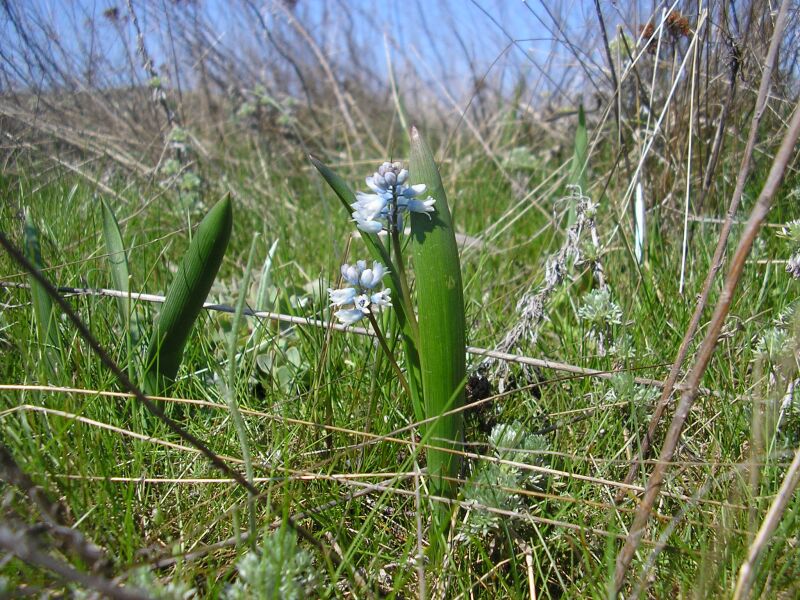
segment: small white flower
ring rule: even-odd
[[[357,225],[357,229],[366,233],[370,233],[375,234],[379,233],[383,230],[384,226],[382,222],[376,220],[359,218],[357,215],[353,218]]]
[[[421,213],[425,214],[434,212],[434,207],[435,199],[429,196],[426,200],[415,200],[417,199],[408,200],[406,206],[409,212]]]
[[[344,308],[334,313],[337,319],[346,325],[351,325],[365,316],[386,306],[391,306],[390,289],[385,289],[378,292],[373,292],[388,271],[383,264],[373,260],[372,267],[368,268],[366,260],[359,260],[354,265],[344,264],[341,268],[342,278],[351,286],[336,290],[328,288],[328,291],[332,306],[341,306],[352,305],[352,308]]]
[[[343,279],[352,285],[358,285],[360,276],[366,265],[366,261],[358,261],[355,265],[343,264],[341,268],[341,274]]]
[[[387,288],[377,293],[373,294],[370,298],[371,303],[380,307],[392,307],[390,294],[391,290]]]
[[[363,288],[371,290],[381,281],[385,272],[383,265],[377,262],[373,262],[373,269],[365,269],[362,273],[360,279],[360,283]]]
[[[351,325],[359,321],[367,314],[358,309],[342,309],[335,313],[336,318],[345,325]]]
[[[336,290],[328,288],[329,297],[331,301],[331,305],[336,306],[340,306],[352,303],[356,295],[356,288],[350,287]]]
[[[370,297],[365,294],[361,294],[354,299],[353,303],[356,309],[361,311],[365,315],[370,313],[369,306],[370,308]]]
[[[351,208],[358,214],[370,217],[378,217],[382,216],[386,213],[387,209],[388,200],[380,195],[376,194],[366,194],[359,192],[356,197],[357,199],[355,203],[351,204]]]
[[[416,185],[405,187],[402,191],[402,195],[408,198],[412,198],[424,193],[428,187],[424,184],[416,184]]]
[[[357,193],[355,202],[351,204],[353,220],[359,230],[369,233],[377,233],[389,228],[391,222],[398,231],[403,231],[403,212],[429,213],[434,212],[435,199],[429,196],[424,201],[416,198],[425,193],[428,187],[424,184],[407,185],[410,173],[398,162],[393,163],[383,162],[377,171],[365,179],[366,185],[373,193]]]

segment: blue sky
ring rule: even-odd
[[[597,51],[598,29],[593,0],[565,0],[556,10],[554,2],[511,0],[298,0],[293,11],[335,64],[345,50],[349,35],[360,46],[362,58],[380,69],[385,63],[383,34],[392,36],[397,69],[402,72],[404,59],[416,61],[421,77],[443,79],[455,97],[469,91],[472,85],[471,71],[510,88],[523,72],[544,89],[562,81],[564,73],[587,70],[600,79],[600,68],[605,66],[604,56]],[[17,15],[36,25],[37,35],[56,37],[77,59],[95,52],[124,68],[136,41],[130,24],[116,27],[103,18],[104,11],[115,6],[121,15],[127,15],[126,0],[9,0]],[[158,66],[171,56],[164,7],[180,6],[184,12],[196,11],[212,22],[215,39],[232,53],[240,53],[242,60],[250,60],[259,33],[247,4],[256,6],[268,24],[286,28],[285,15],[272,0],[134,0],[148,48]],[[7,16],[0,8],[0,28],[4,41],[4,60],[14,56],[21,43]],[[608,27],[613,34],[615,25],[626,19],[632,26],[640,21],[635,15],[617,15],[619,3],[602,2]]]

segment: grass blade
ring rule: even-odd
[[[246,426],[236,399],[236,372],[239,363],[237,359],[238,333],[247,297],[256,245],[260,234],[255,234],[251,246],[243,279],[239,287],[239,296],[230,333],[228,355],[228,368],[225,398],[231,414],[232,420],[236,429],[248,482],[252,485],[254,476],[253,468]],[[248,518],[251,544],[255,544],[257,537],[256,517],[254,497],[251,492],[248,496]],[[273,244],[271,253],[266,260],[271,263],[272,253],[277,245]]]
[[[165,301],[152,335],[145,364],[144,383],[145,394],[159,395],[176,376],[189,335],[219,269],[231,234],[233,213],[230,198],[226,197],[215,205],[201,222],[177,272],[167,292]]]

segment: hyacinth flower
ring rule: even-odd
[[[361,260],[354,265],[344,264],[341,268],[342,279],[351,286],[340,289],[328,289],[331,305],[341,309],[334,314],[340,322],[346,325],[351,325],[359,321],[364,317],[391,305],[390,289],[385,289],[375,292],[375,288],[379,285],[387,272],[384,266],[378,261],[373,262],[372,268],[367,268],[367,261]],[[351,304],[353,308],[341,308]]]
[[[359,230],[369,233],[378,233],[382,231],[403,232],[403,214],[407,212],[428,214],[434,211],[435,199],[429,196],[424,200],[416,198],[426,192],[426,184],[408,185],[409,171],[403,168],[400,162],[384,162],[373,175],[366,178],[366,183],[373,193],[356,192],[356,201],[349,206],[353,209],[352,216]]]
[[[369,191],[354,193],[344,180],[317,159],[310,160],[339,198],[361,234],[361,238],[375,261],[369,270],[366,261],[341,267],[346,287],[329,291],[331,303],[338,308],[335,317],[348,325],[367,317],[402,386],[411,399],[416,420],[424,424],[422,429],[425,448],[427,488],[432,496],[456,498],[461,464],[460,448],[463,441],[463,411],[466,377],[466,350],[463,288],[454,229],[442,181],[431,151],[416,129],[412,127],[410,165],[407,170],[400,162],[384,162],[365,180]],[[431,527],[429,539],[429,556],[435,563],[441,559],[450,517],[449,504],[434,504],[431,508]],[[405,361],[396,361],[380,330],[374,313],[389,304],[393,309],[405,353]],[[415,289],[413,299],[405,271],[405,249],[413,254]],[[408,244],[401,243],[405,220],[410,221],[411,239]],[[387,275],[387,291],[375,292],[383,275]],[[379,234],[388,233],[384,240]]]

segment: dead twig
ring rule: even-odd
[[[753,243],[771,207],[773,198],[784,178],[787,167],[793,156],[795,145],[800,134],[800,103],[798,101],[791,121],[758,199],[751,213],[731,262],[731,266],[706,334],[700,347],[696,361],[687,379],[687,387],[683,392],[665,440],[660,457],[648,481],[643,499],[638,509],[625,544],[617,557],[615,576],[615,588],[618,593],[624,584],[626,574],[645,531],[650,513],[664,482],[668,464],[672,459],[680,439],[684,424],[698,394],[697,390],[719,340],[719,335],[723,326]],[[787,4],[785,0],[780,11],[784,14]]]
[[[104,550],[90,541],[79,531],[71,526],[68,507],[59,500],[53,500],[44,488],[33,481],[19,466],[8,449],[0,442],[0,479],[16,487],[27,496],[40,512],[49,531],[58,542],[59,547],[63,550],[77,556],[91,567],[92,571],[109,573],[110,562]]]
[[[94,590],[112,599],[125,600],[149,600],[150,597],[140,590],[128,587],[122,587],[110,580],[94,575],[86,574],[75,569],[70,565],[53,557],[46,552],[42,542],[40,533],[35,526],[26,526],[20,523],[12,528],[9,520],[4,517],[4,523],[0,525],[0,548],[30,565],[48,570],[56,574],[63,580],[80,584],[86,588]]]
[[[663,391],[649,424],[647,432],[640,442],[639,457],[631,465],[624,481],[631,484],[638,471],[639,460],[647,458],[659,423],[668,405],[683,364],[707,303],[717,272],[721,269],[728,238],[741,200],[749,173],[759,125],[766,106],[772,73],[776,64],[778,51],[787,19],[789,0],[783,0],[779,13],[764,69],[747,143],[738,175],[737,182],[711,263],[711,267],[708,272],[694,312],[678,351],[677,355],[663,386]],[[622,496],[617,495],[617,502],[621,501]]]

